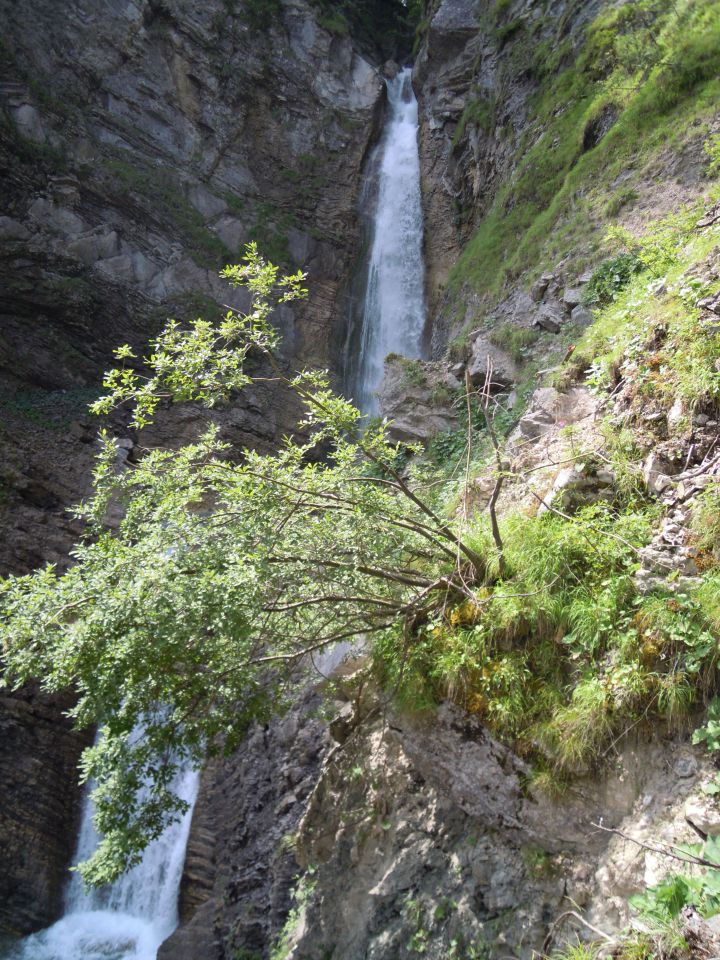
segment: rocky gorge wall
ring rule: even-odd
[[[533,50],[551,38],[554,46],[568,39],[571,45],[579,42],[583,28],[602,7],[602,0],[583,2],[568,0],[552,5],[552,11],[534,0],[501,5],[481,0],[435,0],[430,6],[414,70],[414,82],[419,94],[421,109],[420,139],[426,231],[426,255],[429,299],[434,321],[429,336],[433,356],[440,355],[447,343],[452,320],[443,309],[443,296],[450,271],[471,235],[488,210],[500,187],[511,177],[524,156],[517,148],[530,124],[532,99],[540,84],[532,68]],[[534,36],[533,45],[526,43],[529,32]]]
[[[18,57],[1,88],[7,107],[3,139],[10,189],[3,220],[9,292],[2,327],[5,370],[20,399],[7,403],[4,463],[14,464],[7,482],[8,547],[21,569],[47,559],[64,562],[73,528],[61,510],[76,497],[92,453],[94,426],[76,411],[115,342],[141,340],[169,312],[233,301],[215,278],[216,265],[252,237],[274,258],[309,267],[312,296],[306,308],[281,316],[288,358],[335,368],[342,300],[360,240],[355,207],[360,170],[381,115],[382,88],[373,67],[348,37],[324,28],[304,0],[283,0],[281,18],[259,29],[223,3],[131,3],[121,11],[87,0],[60,23],[46,5],[2,6]],[[211,960],[398,960],[423,955],[441,960],[469,960],[485,955],[527,957],[548,947],[547,935],[572,898],[597,926],[613,931],[627,920],[626,896],[662,873],[656,857],[590,826],[600,818],[641,838],[683,842],[720,829],[717,813],[699,790],[709,762],[677,732],[629,739],[614,753],[605,776],[581,775],[558,805],[528,788],[526,763],[489,735],[480,722],[445,704],[433,718],[377,710],[384,701],[360,673],[325,699],[324,713],[338,712],[328,732],[313,695],[282,720],[254,729],[236,755],[207,766],[193,822],[181,895],[182,926],[160,951],[163,960],[204,956]],[[512,176],[538,81],[528,66],[517,20],[535,25],[546,40],[560,33],[571,49],[601,3],[445,0],[430,5],[418,50],[414,81],[421,107],[421,140],[429,293],[436,319],[429,336],[436,357],[459,327],[483,319],[476,297],[446,298],[448,274],[504,182]],[[456,410],[437,401],[458,388],[467,366],[473,382],[482,383],[488,352],[508,392],[519,381],[521,364],[478,329],[471,334],[463,361],[431,367],[427,384],[410,388],[402,369],[386,390],[399,412],[410,394],[420,405],[407,424],[407,440],[457,426]],[[567,456],[564,429],[594,432],[597,409],[588,391],[544,389],[520,420],[515,447],[537,473],[539,491],[569,492],[553,464]],[[553,337],[572,320],[585,279],[560,269],[533,286],[522,276],[505,290],[499,316],[525,333]],[[227,438],[266,449],[292,423],[293,410],[274,396],[260,391],[218,414]],[[57,880],[37,892],[16,853],[12,855],[17,907],[0,908],[0,925],[40,926],[57,910]],[[18,849],[44,847],[59,822],[72,824],[74,795],[38,827],[45,783],[34,780],[33,817],[23,817],[27,797],[10,811]],[[153,434],[132,436],[117,422],[130,461],[147,445],[178,443],[198,427],[198,411],[187,408],[166,416]],[[38,768],[50,759],[32,743],[35,718],[16,741]],[[74,837],[68,825],[62,849],[51,846],[49,875],[59,877]],[[477,508],[485,504],[493,485],[480,476],[466,495]],[[595,492],[606,479],[572,475],[572,484]],[[71,740],[59,778],[72,768],[81,742]],[[545,341],[532,341],[538,368],[547,366]],[[670,179],[665,167],[657,177],[663,190]],[[48,330],[58,350],[46,350]],[[37,75],[54,79],[38,88]]]
[[[18,573],[52,562],[64,566],[80,529],[66,511],[87,493],[97,427],[84,408],[98,393],[102,372],[112,364],[112,348],[126,341],[141,350],[167,317],[212,317],[245,301],[216,276],[222,265],[238,261],[245,243],[256,239],[262,253],[288,269],[307,269],[314,296],[303,306],[278,312],[287,366],[310,365],[338,370],[345,295],[360,241],[356,205],[363,160],[382,120],[383,86],[375,66],[347,34],[321,26],[321,9],[304,0],[279,4],[136,0],[118,5],[100,0],[19,4],[0,2],[3,54],[0,69],[0,164],[4,185],[0,206],[0,571]],[[4,871],[13,896],[0,897],[0,931],[24,932],[43,926],[59,914],[61,882],[74,847],[78,797],[75,768],[85,738],[65,731],[60,706],[34,691],[4,698],[0,711],[8,731],[0,764],[0,774],[6,786],[30,766],[49,775],[26,778],[33,796],[12,793],[0,830],[0,844],[7,853]],[[295,426],[297,407],[276,389],[259,387],[213,416],[230,444],[266,449]],[[174,445],[195,434],[209,416],[195,407],[171,411],[141,437],[128,431],[120,414],[113,423],[123,459],[134,459],[145,446]],[[59,730],[56,745],[47,740],[53,725]],[[38,852],[31,869],[26,851]]]

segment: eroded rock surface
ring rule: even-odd
[[[67,876],[67,867],[75,848],[78,822],[77,785],[77,766],[80,752],[92,739],[74,732],[62,713],[73,704],[70,696],[48,698],[32,687],[13,697],[3,690],[0,694],[0,769],[2,773],[2,803],[0,807],[0,834],[4,866],[0,874],[0,933],[19,934],[48,925],[60,912],[63,887]]]
[[[112,365],[112,348],[126,341],[140,350],[168,316],[216,318],[226,305],[242,309],[246,300],[216,276],[222,265],[237,260],[246,242],[256,240],[263,255],[289,269],[306,268],[314,296],[306,305],[278,310],[285,365],[339,368],[344,296],[359,243],[357,196],[363,159],[381,121],[383,87],[376,68],[349,37],[322,27],[317,7],[306,0],[283,0],[276,14],[258,23],[250,3],[132,0],[119,4],[82,0],[61,4],[0,0],[4,55],[0,71],[0,165],[4,186],[0,203],[0,413],[0,573],[24,572],[51,561],[63,567],[79,530],[66,511],[86,494],[98,425],[86,416],[86,404],[98,394],[102,371]],[[0,826],[0,848],[8,851],[3,872],[10,890],[0,913],[0,929],[26,933],[57,917],[61,882],[74,845],[79,798],[75,765],[79,746],[68,738],[57,702],[21,697],[2,700],[0,721],[10,726],[0,761],[3,782],[28,784],[22,810],[12,805]],[[213,417],[231,445],[268,449],[296,424],[297,409],[285,395],[265,386],[249,392]],[[152,445],[174,446],[195,436],[206,424],[207,414],[189,406],[160,416],[157,426],[139,436],[129,434],[121,417],[113,425],[130,459]]]

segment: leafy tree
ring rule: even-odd
[[[235,747],[248,724],[289,699],[312,666],[312,654],[344,639],[394,637],[407,646],[420,625],[453,598],[471,597],[469,586],[482,570],[482,561],[440,514],[432,492],[401,469],[403,451],[388,439],[385,424],[364,421],[355,406],[330,391],[326,374],[309,371],[287,378],[272,354],[279,340],[270,322],[273,306],[305,295],[302,273],[284,278],[249,245],[244,264],[222,271],[231,284],[247,286],[252,302],[246,315],[230,312],[216,326],[201,319],[184,328],[171,320],[142,366],[127,345],[116,352],[121,365],[105,377],[106,394],[93,408],[104,415],[118,405],[130,405],[135,427],[146,425],[164,400],[199,401],[210,406],[252,383],[247,360],[262,355],[273,377],[292,387],[304,402],[310,439],[286,439],[274,456],[246,451],[241,463],[234,463],[214,428],[178,451],[151,451],[137,464],[118,469],[116,441],[105,430],[94,474],[94,496],[77,509],[88,525],[88,534],[74,552],[74,565],[62,576],[52,567],[3,582],[2,640],[6,683],[20,684],[38,676],[48,691],[71,687],[79,694],[72,714],[79,726],[99,725],[102,737],[83,756],[82,777],[95,780],[96,821],[104,841],[81,871],[89,882],[105,883],[139,859],[144,848],[184,806],[170,788],[178,763]],[[123,516],[114,526],[107,520],[110,505]],[[316,453],[320,443],[332,452],[319,462]],[[153,787],[142,801],[138,788],[149,781]]]

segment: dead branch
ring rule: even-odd
[[[720,865],[703,857],[698,857],[683,850],[675,845],[667,844],[665,849],[645,843],[617,829],[604,826],[602,822],[598,823],[591,822],[591,826],[608,833],[613,834],[646,850],[680,862],[696,866],[703,866],[720,871]]]

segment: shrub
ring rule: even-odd
[[[642,268],[642,263],[636,253],[623,252],[603,262],[593,273],[591,279],[584,290],[584,300],[587,305],[602,306],[611,303]]]

